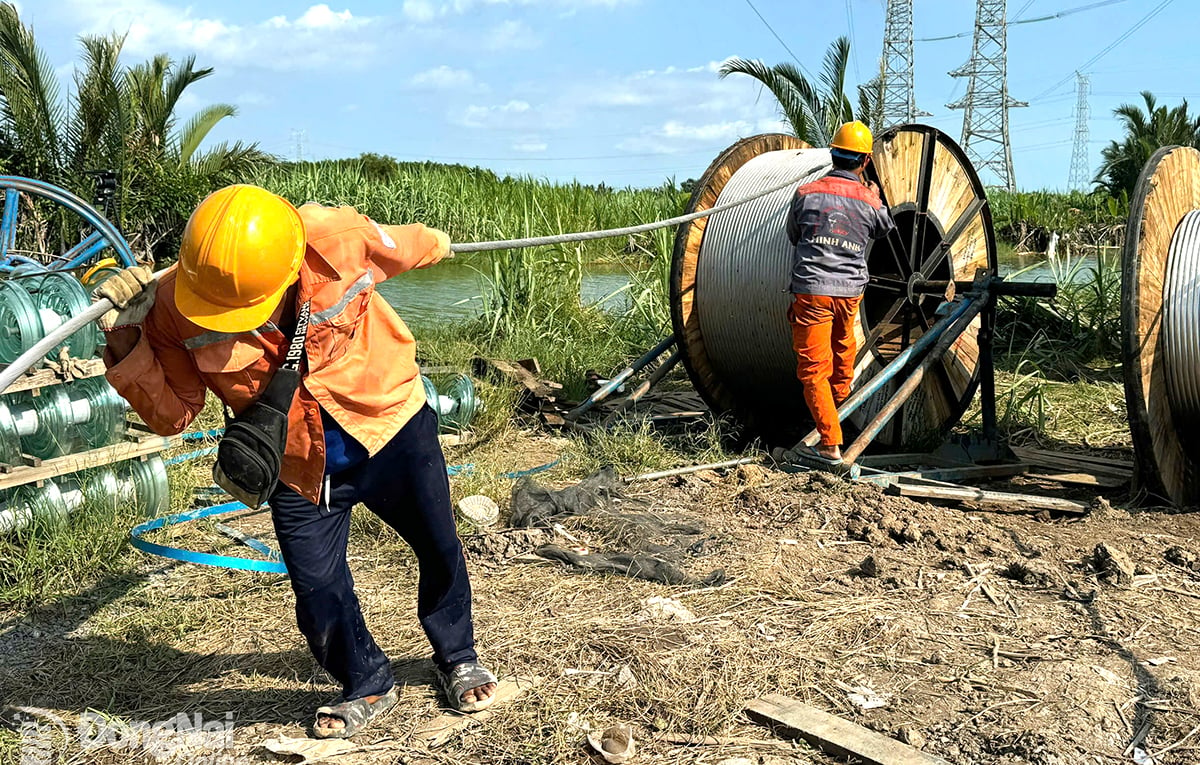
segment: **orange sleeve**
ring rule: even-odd
[[[107,380],[154,432],[164,436],[173,435],[183,432],[205,406],[206,387],[195,368],[190,355],[183,345],[155,320],[159,312],[152,309],[143,326],[141,338],[129,354],[106,371]]]
[[[382,281],[404,272],[433,265],[449,255],[450,238],[442,231],[419,224],[381,226],[367,219],[371,224],[367,233],[367,255],[373,267],[377,281]]]

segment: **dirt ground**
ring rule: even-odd
[[[1120,763],[1194,764],[1200,756],[1200,515],[1127,512],[1102,503],[1086,518],[1062,518],[919,503],[821,474],[790,474],[754,466],[631,485],[601,513],[566,520],[554,531],[502,530],[464,537],[472,571],[480,655],[501,674],[523,678],[523,692],[432,746],[425,734],[442,713],[433,687],[429,650],[415,618],[415,565],[407,550],[365,512],[358,512],[351,552],[359,596],[376,638],[392,658],[402,687],[401,702],[334,763],[601,763],[583,744],[586,732],[621,722],[633,726],[637,762],[754,765],[835,762],[804,745],[788,742],[744,716],[745,701],[771,692],[789,695],[962,765]],[[0,697],[9,726],[0,755],[18,762],[20,729],[44,746],[44,762],[300,762],[263,749],[265,740],[301,736],[314,708],[337,692],[313,663],[293,623],[291,590],[284,578],[147,561],[140,576],[28,614],[0,614]],[[723,568],[724,583],[667,585],[621,576],[577,573],[527,555],[547,541],[584,551],[655,553],[697,580]],[[75,730],[89,710],[102,710],[111,722],[164,721],[179,713],[231,725],[230,739],[170,739],[172,746],[148,748],[132,733],[80,748]],[[236,522],[244,531],[263,532],[262,515]]]

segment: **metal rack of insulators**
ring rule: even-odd
[[[150,516],[164,512],[170,502],[166,469],[159,453],[175,444],[175,439],[159,437],[126,420],[127,404],[103,378],[102,333],[90,322],[48,352],[41,366],[26,373],[0,395],[0,536],[43,525],[62,523],[76,512],[135,505]],[[58,187],[28,178],[0,176],[3,210],[0,214],[0,366],[11,363],[49,333],[91,305],[90,290],[122,267],[133,263],[132,253],[118,231],[86,202]],[[31,212],[58,214],[73,223],[61,230],[80,231],[80,241],[54,254],[44,252]],[[28,228],[21,223],[23,214],[31,218]],[[24,249],[25,238],[37,243]]]

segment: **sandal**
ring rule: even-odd
[[[349,738],[355,735],[373,719],[396,704],[398,697],[398,690],[394,687],[371,704],[365,697],[346,701],[339,699],[329,706],[321,706],[316,710],[312,733],[312,737],[320,739]],[[344,724],[342,728],[326,728],[318,725],[321,717],[331,717],[341,720]]]
[[[463,701],[462,697],[464,693],[490,683],[498,683],[498,679],[478,662],[470,661],[456,665],[448,673],[438,669],[437,674],[441,688],[454,710],[459,712],[468,713],[480,711],[494,702],[496,697],[495,692],[487,698],[470,702]]]

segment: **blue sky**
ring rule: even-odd
[[[189,91],[183,112],[214,102],[233,102],[241,113],[215,131],[212,138],[254,140],[271,153],[321,158],[372,152],[486,166],[500,172],[614,185],[655,185],[667,177],[696,177],[720,151],[739,137],[778,128],[773,100],[748,78],[718,79],[714,69],[731,54],[776,63],[792,58],[744,0],[337,0],[331,3],[212,0],[194,6],[174,0],[19,0],[18,6],[62,76],[69,78],[81,33],[127,32],[127,57],[193,53],[216,73]],[[1032,103],[1011,113],[1016,180],[1022,189],[1066,187],[1074,132],[1074,71],[1158,7],[1160,0],[1124,0],[1052,21],[1010,27],[1009,86],[1012,96]],[[1200,107],[1195,32],[1200,2],[1169,0],[1161,12],[1087,70],[1092,76],[1090,162],[1095,168],[1102,145],[1119,134],[1111,110],[1149,88],[1172,106],[1183,97]],[[862,82],[878,69],[885,0],[753,0],[754,4],[804,66],[815,72],[831,39],[846,33],[853,39],[853,78]],[[962,95],[966,84],[945,74],[969,59],[971,36],[916,44],[917,105],[933,114],[924,120],[959,138],[963,115],[944,106]],[[916,38],[971,31],[975,4],[969,0],[915,0]],[[1095,0],[1009,0],[1009,17],[1029,19],[1091,4]]]

